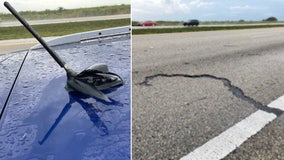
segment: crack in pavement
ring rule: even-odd
[[[266,112],[275,114],[277,117],[281,115],[283,112],[282,110],[275,108],[271,108],[265,105],[246,95],[245,94],[242,89],[236,86],[234,86],[230,80],[222,77],[218,77],[213,75],[207,74],[194,75],[182,74],[156,74],[154,75],[145,77],[145,80],[142,82],[137,84],[139,85],[150,86],[152,85],[148,83],[155,78],[160,77],[181,77],[194,79],[203,78],[213,79],[215,80],[222,81],[225,87],[227,87],[229,91],[231,91],[234,96],[253,105],[258,109],[262,110]]]

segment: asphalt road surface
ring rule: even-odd
[[[132,70],[133,74],[132,89],[132,144],[133,160],[141,159],[197,159],[209,154],[209,159],[263,159],[267,160],[274,159],[284,159],[284,119],[283,110],[267,107],[275,100],[284,94],[284,28],[270,28],[266,29],[258,29],[202,32],[181,33],[146,35],[137,35],[133,36]],[[226,141],[232,142],[233,145],[229,146]],[[278,105],[284,107],[284,101]]]
[[[130,14],[122,14],[120,15],[116,15],[102,16],[84,17],[72,18],[56,19],[38,20],[30,20],[28,21],[30,25],[34,25],[51,24],[60,23],[77,22],[91,21],[108,20],[117,19],[130,18]],[[18,26],[22,26],[22,24],[20,22],[16,21],[2,21],[4,22],[0,22],[0,27],[5,27]]]
[[[284,23],[280,22],[276,22],[278,23],[254,23],[238,24],[200,24],[199,27],[217,27],[234,26],[253,26],[270,25],[284,25]],[[194,26],[187,26],[179,25],[165,26],[160,25],[156,26],[133,26],[132,29],[146,29],[153,28],[157,29],[164,28],[181,28],[192,27],[196,27]]]
[[[3,54],[17,51],[22,50],[26,50],[30,48],[36,44],[37,44],[37,41],[32,39],[20,39],[18,40],[6,40],[0,41],[0,54]]]
[[[3,54],[18,51],[23,50],[27,50],[33,46],[39,43],[38,42],[35,38],[29,38],[27,39],[21,39],[5,40],[1,40],[0,43],[0,54]],[[56,38],[57,37],[45,37],[44,40],[48,41],[48,40]]]

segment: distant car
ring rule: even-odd
[[[156,24],[156,22],[152,21],[146,21],[142,22],[140,22],[139,21],[138,26],[155,26]]]
[[[186,26],[198,26],[199,25],[199,21],[195,19],[191,20],[187,21],[189,22],[184,22],[183,25]]]

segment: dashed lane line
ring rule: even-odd
[[[284,95],[280,97],[274,101],[267,105],[269,106],[267,107],[279,109],[283,111],[284,111]]]
[[[267,112],[262,110],[258,110],[252,114],[236,124],[220,134],[216,137],[210,140],[187,155],[181,158],[181,160],[218,160],[223,158],[236,149],[249,138],[254,135],[258,132],[266,125],[278,117],[276,114]],[[280,109],[278,110],[284,111],[284,95],[267,105],[268,107],[273,108]]]

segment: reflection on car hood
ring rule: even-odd
[[[91,65],[95,63],[106,63],[110,71],[116,73],[122,77],[125,83],[124,85],[118,88],[113,92],[106,93],[114,102],[107,104],[92,97],[90,97],[74,92],[68,92],[64,89],[66,82],[66,75],[64,70],[60,68],[47,52],[37,46],[29,52],[17,79],[14,87],[4,109],[0,125],[0,160],[15,159],[110,159],[130,159],[130,32],[128,27],[124,27],[117,29],[111,29],[103,31],[98,31],[89,33],[90,37],[87,37],[88,33],[84,33],[84,41],[70,40],[75,37],[65,37],[61,39],[64,44],[53,41],[54,49],[67,63],[73,69],[79,72]],[[1,79],[0,84],[7,83],[5,94],[3,93],[0,98],[3,107],[13,80],[24,56],[26,52],[20,52],[6,55],[6,63],[8,63],[9,57],[16,67],[10,64],[6,64],[7,73],[1,73]],[[2,77],[7,74],[8,80]]]

